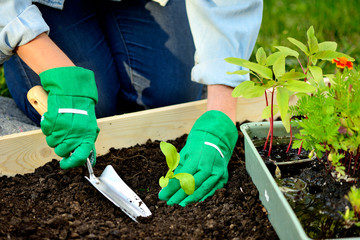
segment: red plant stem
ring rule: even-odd
[[[264,147],[263,149],[265,152],[269,138],[271,131],[270,127],[269,130],[266,140],[264,144]],[[267,92],[265,89],[265,94],[266,106],[270,105],[268,103],[268,101]],[[269,119],[269,122],[271,122],[271,116]]]
[[[268,153],[268,157],[270,157],[272,148],[273,140],[273,126],[274,120],[273,120],[274,118],[273,113],[274,99],[274,95],[275,89],[273,88],[271,99],[271,111],[270,128],[271,135],[270,140],[270,144]]]
[[[297,59],[299,63],[304,74],[306,74],[305,70],[302,65],[300,60],[298,59]]]
[[[352,161],[351,162],[353,155],[351,152],[348,157],[349,164],[348,165],[348,169],[347,173],[350,174],[351,169],[351,165]],[[346,157],[346,152],[345,154],[345,159]]]
[[[346,152],[344,150],[341,152],[344,156],[344,158],[339,161],[342,163],[345,167],[348,159],[346,157]]]
[[[290,139],[288,147],[286,153],[288,153],[290,149],[292,141],[292,132],[291,123],[290,126]],[[291,117],[289,121],[291,122]]]
[[[271,129],[270,127],[268,133],[264,146],[264,152],[266,150],[267,144],[270,136],[271,130]],[[269,118],[270,123],[271,122],[271,118]]]
[[[303,141],[302,139],[300,146],[300,147],[297,154],[300,155],[302,149],[302,145]]]
[[[360,145],[357,149],[357,153],[354,159],[353,174],[354,176],[355,174],[355,173],[358,167],[357,165],[359,157],[360,157],[360,151],[359,153],[360,149]]]

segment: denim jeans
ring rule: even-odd
[[[98,118],[139,110],[181,103],[201,99],[202,85],[191,81],[191,69],[194,64],[194,46],[186,14],[184,0],[172,0],[163,8],[157,3],[147,0],[125,0],[121,2],[109,2],[98,0],[66,0],[63,11],[41,5],[37,5],[50,28],[49,36],[69,57],[76,65],[92,70],[95,74],[99,97],[99,101],[96,107],[96,114]],[[40,116],[32,107],[26,99],[26,93],[32,87],[40,84],[40,78],[15,54],[11,59],[4,64],[5,76],[10,93],[19,107],[30,119],[39,124]]]

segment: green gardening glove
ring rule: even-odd
[[[221,188],[228,182],[228,172],[227,167],[238,137],[238,132],[236,127],[229,117],[220,111],[213,110],[205,113],[196,121],[190,132],[184,147],[180,152],[180,162],[177,168],[175,169],[174,174],[181,173],[189,173],[193,175],[195,179],[195,192],[191,195],[187,195],[181,188],[178,180],[174,179],[170,179],[168,186],[162,189],[159,193],[159,200],[166,200],[168,205],[178,204],[184,206],[190,203],[201,201],[214,194],[216,190]]]
[[[92,164],[95,165],[96,159],[96,153],[94,145],[99,132],[95,114],[95,105],[98,100],[98,95],[94,75],[92,71],[79,67],[62,67],[60,68],[54,68],[43,72],[39,75],[43,87],[48,93],[48,107],[47,111],[43,116],[40,124],[42,131],[46,136],[46,141],[49,146],[54,148],[56,154],[63,158],[60,162],[60,168],[65,169],[82,166],[92,152]]]

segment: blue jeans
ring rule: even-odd
[[[184,0],[172,0],[164,8],[154,2],[147,0],[124,0],[120,2],[112,2],[93,0],[66,0],[63,10],[58,10],[41,5],[37,5],[50,28],[50,37],[68,56],[77,65],[94,71],[100,100],[96,106],[96,114],[98,118],[115,115],[128,112],[197,100],[201,98],[202,85],[191,81],[190,76],[194,61],[194,46],[186,14]],[[30,119],[39,124],[40,116],[32,107],[26,99],[26,93],[32,87],[40,84],[40,78],[16,55],[4,64],[5,76],[10,93],[19,107]]]

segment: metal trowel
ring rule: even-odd
[[[151,212],[146,205],[131,188],[127,186],[125,182],[119,176],[111,165],[108,165],[104,170],[100,177],[95,177],[92,166],[92,160],[94,156],[93,151],[87,160],[86,165],[89,172],[89,177],[85,176],[86,179],[100,192],[113,203],[117,206],[132,219],[137,222],[137,217],[147,217],[151,215]],[[27,97],[29,101],[41,116],[47,111],[47,92],[40,86],[35,86],[28,91]]]

